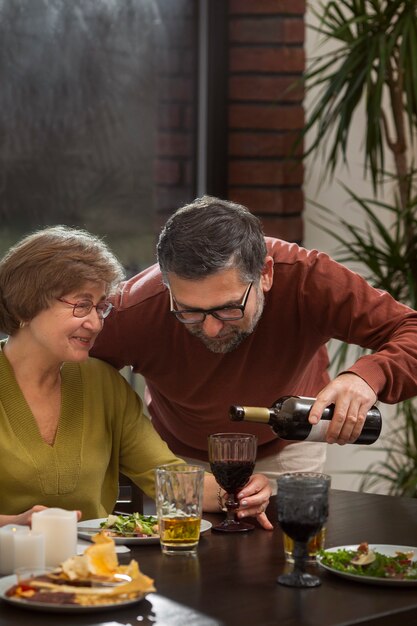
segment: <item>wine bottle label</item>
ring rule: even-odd
[[[312,425],[311,430],[309,434],[304,441],[325,442],[328,428],[330,424],[330,420],[321,419],[316,425]]]

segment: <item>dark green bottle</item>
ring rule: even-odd
[[[325,409],[318,424],[313,426],[308,420],[310,410],[316,399],[312,398],[299,396],[284,396],[275,401],[270,408],[232,405],[229,414],[232,421],[248,421],[269,424],[278,437],[287,440],[325,442],[329,423],[333,416],[334,408],[333,404]],[[358,438],[352,443],[369,445],[375,442],[379,437],[382,426],[381,412],[374,405],[368,412],[362,431]]]

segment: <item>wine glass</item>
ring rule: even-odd
[[[209,436],[208,443],[209,459],[211,470],[217,482],[225,491],[227,495],[225,503],[227,511],[226,519],[218,525],[214,526],[212,530],[224,532],[243,532],[255,529],[254,525],[240,520],[236,517],[236,510],[240,507],[236,495],[248,481],[254,469],[257,449],[257,440],[256,435],[240,433],[218,433]]]
[[[277,480],[278,490],[277,504],[278,508],[278,521],[283,531],[294,540],[294,548],[293,552],[294,564],[293,571],[287,574],[280,575],[277,580],[280,584],[295,587],[314,587],[322,584],[319,578],[305,572],[305,565],[308,554],[308,540],[318,533],[328,518],[328,496],[330,484],[330,476],[318,473],[294,473],[281,475]]]

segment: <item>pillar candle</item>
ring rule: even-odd
[[[43,533],[31,531],[28,533],[14,533],[14,566],[15,570],[22,567],[35,568],[45,568],[45,537]]]
[[[32,514],[32,531],[43,533],[45,537],[45,562],[46,566],[57,566],[70,557],[75,555],[77,550],[77,515],[76,511],[69,511],[58,508],[49,508],[42,511],[36,512]]]
[[[16,534],[22,535],[29,534],[29,527],[25,526],[9,524],[0,528],[0,575],[6,575],[14,573],[14,538]]]

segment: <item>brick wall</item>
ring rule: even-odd
[[[304,126],[304,113],[302,103],[303,93],[300,86],[287,90],[300,76],[304,68],[304,22],[305,0],[229,0],[229,118],[228,149],[229,153],[228,198],[245,205],[261,218],[267,234],[292,241],[301,242],[303,235],[303,191],[303,165],[295,159],[288,160],[296,131]]]
[[[304,119],[302,87],[288,89],[300,77],[304,67],[304,22],[305,0],[223,0],[229,4],[227,12],[229,45],[227,105],[228,109],[227,148],[227,187],[223,195],[246,206],[261,218],[266,234],[301,243],[303,235],[303,165],[295,159],[288,160],[296,131],[303,127]],[[158,0],[167,21],[172,20],[173,28],[159,52],[162,56],[161,62],[159,120],[157,132],[157,159],[155,167],[156,201],[157,215],[155,227],[157,233],[170,214],[183,204],[191,200],[195,193],[195,143],[197,51],[196,4],[193,0],[181,0],[180,6],[170,0]]]

